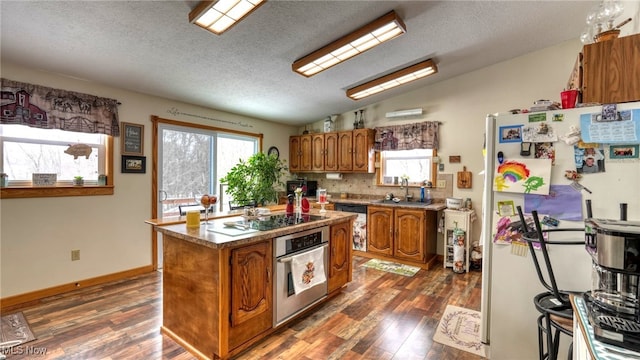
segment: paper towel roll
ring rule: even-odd
[[[332,180],[341,180],[343,176],[342,175],[341,173],[327,173],[326,176],[327,179]]]

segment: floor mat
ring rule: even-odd
[[[447,305],[445,310],[434,335],[433,340],[444,345],[449,346],[481,356],[486,358],[486,351],[485,346],[481,341],[480,333],[481,323],[481,316],[480,312],[451,305]]]
[[[419,267],[406,265],[377,259],[372,259],[361,265],[363,266],[379,270],[410,277],[415,275],[420,269]]]
[[[29,325],[22,312],[18,312],[11,314],[2,316],[1,319],[0,342],[0,350],[6,348],[28,342],[36,339],[29,326]]]

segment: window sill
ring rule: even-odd
[[[19,198],[54,197],[81,196],[90,196],[113,195],[114,191],[114,185],[100,186],[84,185],[86,186],[61,186],[39,187],[8,187],[0,189],[0,198],[4,199]]]

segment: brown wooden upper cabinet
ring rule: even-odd
[[[338,171],[338,134],[334,132],[328,133],[312,134],[311,159],[311,171]]]
[[[291,172],[363,172],[374,173],[374,129],[358,129],[358,130],[290,136],[290,155],[289,163]]]
[[[372,129],[358,129],[353,131],[353,171],[373,173],[374,171],[374,139],[375,131]]]
[[[291,136],[289,143],[289,168],[290,172],[299,172],[310,171],[312,166],[312,135],[308,134],[303,135]]]
[[[583,74],[582,99],[583,103],[595,102],[604,104],[635,101],[640,100],[640,60],[640,34],[636,34],[606,41],[585,45],[583,49]]]

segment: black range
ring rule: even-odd
[[[251,228],[263,231],[276,229],[294,225],[312,222],[324,219],[326,219],[326,217],[318,215],[304,214],[299,215],[293,214],[283,214],[264,216],[248,221]]]

